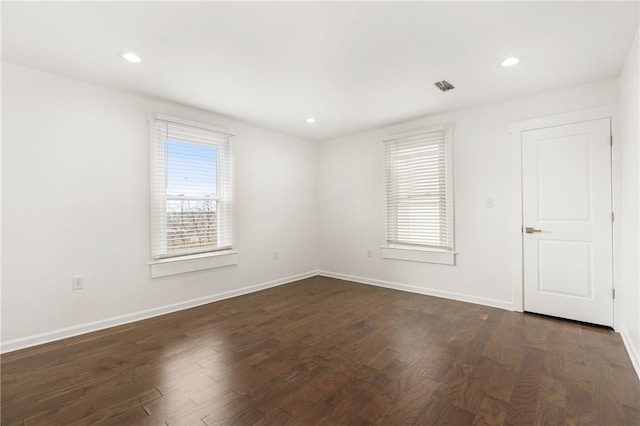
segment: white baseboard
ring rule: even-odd
[[[371,285],[409,292],[449,299],[488,306],[512,311],[515,310],[513,303],[505,301],[498,300],[439,290],[380,280],[350,275],[321,270],[317,274],[324,276]]]
[[[54,341],[129,323],[187,309],[222,300],[262,290],[318,275],[318,271],[314,270],[304,273],[294,275],[263,283],[238,289],[160,307],[74,326],[2,342],[0,346],[0,353],[5,353]]]
[[[622,329],[620,332],[623,342],[631,361],[637,375],[640,380],[640,355],[637,351],[633,346],[629,337],[626,330]]]

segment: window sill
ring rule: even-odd
[[[443,250],[419,248],[403,246],[381,246],[381,252],[382,258],[389,259],[428,263],[432,263],[448,265],[455,265],[455,260],[456,252]]]
[[[149,263],[151,270],[151,277],[154,278],[196,271],[234,265],[238,263],[238,251],[227,250],[227,251],[191,255],[172,258],[162,259]]]

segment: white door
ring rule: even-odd
[[[613,326],[612,234],[610,120],[606,119],[596,120],[522,132],[523,231],[524,307],[527,311],[609,326]]]

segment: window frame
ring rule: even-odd
[[[152,278],[231,265],[238,263],[238,253],[235,249],[235,197],[234,159],[231,140],[234,135],[226,129],[199,122],[192,121],[161,114],[149,114],[150,144],[150,228],[151,256],[153,260],[149,262]],[[216,164],[216,183],[217,189],[215,197],[195,197],[213,200],[217,203],[216,211],[220,214],[221,206],[224,202],[227,216],[225,220],[229,223],[227,240],[228,244],[221,247],[200,250],[198,249],[171,254],[166,252],[157,255],[157,246],[167,246],[167,225],[166,204],[168,199],[175,199],[180,197],[168,196],[165,191],[159,191],[162,186],[166,187],[167,173],[165,152],[160,152],[160,142],[158,138],[158,125],[167,122],[202,130],[210,131],[221,134],[228,138],[228,146],[221,150],[222,144],[206,143],[201,145],[213,146],[217,147]],[[226,186],[221,184],[220,173],[220,161],[227,161],[228,174]],[[219,189],[224,186],[231,192],[227,194]],[[183,142],[198,144],[197,140],[192,142],[181,140]],[[164,216],[157,214],[158,211],[165,211]],[[164,179],[164,183],[158,183],[158,179]],[[184,199],[195,198],[190,196],[183,196]],[[160,230],[159,235],[153,230]],[[225,157],[219,154],[224,151]]]
[[[444,159],[445,169],[444,173],[447,209],[446,210],[447,220],[450,225],[447,229],[448,233],[447,239],[449,247],[444,248],[410,243],[394,242],[389,240],[390,231],[389,212],[389,197],[387,183],[389,176],[388,160],[385,152],[383,152],[384,160],[384,178],[385,185],[384,190],[385,210],[384,208],[385,243],[381,248],[381,254],[384,259],[390,259],[450,265],[455,265],[456,252],[455,247],[455,220],[453,166],[453,125],[447,124],[406,132],[394,134],[383,141],[383,150],[387,150],[385,144],[435,132],[442,132],[444,137]]]

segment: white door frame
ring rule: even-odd
[[[512,160],[512,204],[511,208],[512,272],[512,297],[513,307],[515,311],[523,312],[524,308],[523,243],[522,223],[523,211],[522,172],[522,132],[526,131],[606,118],[610,118],[612,125],[612,131],[615,139],[614,118],[617,110],[615,105],[609,105],[600,107],[541,117],[509,123],[508,132],[511,136]],[[618,193],[617,166],[619,159],[612,153],[612,187],[613,206],[617,205]],[[616,307],[618,299],[614,299],[614,327],[617,323],[616,318],[618,310]],[[616,271],[616,263],[614,255],[613,270]],[[616,252],[615,238],[614,239],[613,251]],[[615,272],[613,284],[615,289]],[[615,220],[613,236],[615,236]]]

